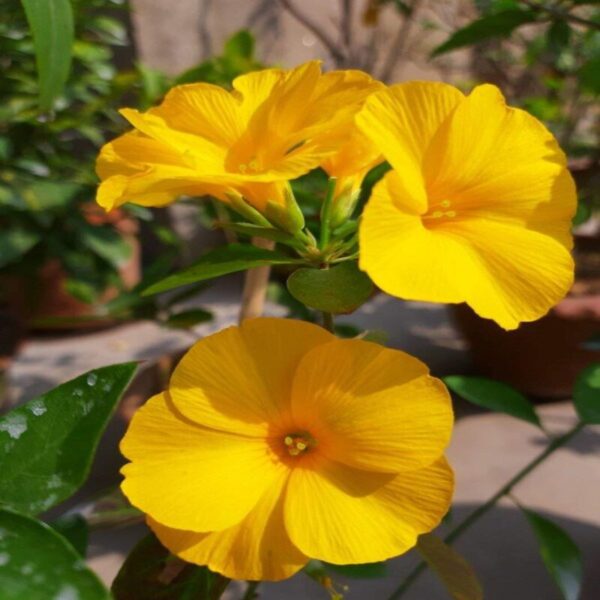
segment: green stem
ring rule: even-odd
[[[329,178],[326,195],[321,210],[321,225],[319,247],[322,250],[326,248],[329,243],[330,237],[330,222],[333,200],[336,184],[336,178],[334,177]]]
[[[248,586],[242,600],[254,600],[259,596],[255,593],[260,583],[259,581],[249,581]]]
[[[471,526],[496,505],[501,498],[511,493],[512,489],[559,448],[564,445],[585,427],[584,422],[580,422],[564,434],[553,439],[545,449],[496,492],[490,499],[471,513],[450,531],[443,540],[450,545]],[[398,600],[428,566],[425,562],[421,562],[413,569],[402,583],[387,600]]]
[[[323,327],[329,331],[333,333],[334,329],[334,325],[333,314],[329,312],[322,312],[323,323]]]

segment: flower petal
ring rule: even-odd
[[[333,336],[318,326],[306,322],[284,319],[259,318],[246,321],[239,327],[232,327],[197,342],[182,359],[174,372],[170,383],[169,392],[176,407],[187,417],[195,422],[212,428],[251,435],[266,436],[276,422],[288,415],[293,374],[302,356],[315,346],[331,341]]]
[[[212,570],[233,579],[260,580],[280,580],[292,576],[308,562],[308,557],[301,553],[292,543],[285,528],[283,513],[284,490],[287,479],[287,474],[273,483],[259,500],[256,505],[240,523],[222,531],[210,533],[199,533],[169,528],[151,519],[148,524],[158,537],[163,545],[180,558],[188,562],[207,566]]]
[[[424,170],[430,204],[445,200],[450,202],[457,215],[481,217],[516,223],[541,232],[547,232],[560,239],[562,244],[571,247],[570,226],[576,207],[576,194],[574,184],[566,169],[566,159],[553,135],[537,120],[523,110],[507,107],[500,91],[494,86],[487,84],[478,87],[462,102],[440,128],[431,143],[424,160]]]
[[[537,320],[565,296],[572,283],[573,261],[559,232],[553,238],[551,227],[546,224],[544,233],[517,221],[478,217],[476,213],[464,218],[445,219],[443,223],[433,228],[425,227],[420,216],[414,214],[407,200],[405,210],[401,210],[403,191],[395,185],[398,175],[390,172],[376,187],[363,215],[360,232],[361,259],[360,265],[380,288],[394,296],[412,300],[455,303],[466,302],[482,317],[493,319],[506,329],[514,329],[523,321]]]
[[[317,441],[319,454],[323,453],[331,459],[358,468],[393,473],[422,467],[432,463],[441,456],[450,439],[453,417],[449,394],[442,382],[429,376],[427,367],[420,361],[400,351],[388,349],[376,344],[359,340],[338,340],[315,348],[304,356],[295,374],[292,399],[292,410],[295,423],[300,430],[307,430]]]
[[[463,94],[453,86],[437,82],[423,82],[417,81],[392,86],[386,89],[374,93],[366,101],[364,107],[357,115],[356,120],[358,127],[370,138],[396,170],[403,175],[399,183],[414,199],[415,204],[423,208],[427,205],[423,178],[421,174],[421,165],[427,149],[437,130],[464,98]]]
[[[360,258],[360,268],[368,273],[378,287],[391,295],[405,299],[435,302],[461,302],[466,299],[455,276],[468,260],[464,246],[452,237],[436,235],[424,226],[413,197],[407,195],[400,181],[400,176],[392,170],[374,187],[371,197],[363,212],[359,232]]]
[[[169,128],[188,133],[198,136],[226,149],[235,143],[242,134],[244,124],[241,115],[239,100],[223,88],[219,86],[206,83],[193,83],[175,87],[171,89],[160,106],[152,110],[152,113],[162,118]]]
[[[285,77],[285,70],[277,68],[270,68],[252,72],[239,76],[233,80],[232,86],[234,90],[234,95],[239,99],[240,105],[240,110],[244,123],[247,124],[255,112],[267,99],[275,86],[279,84]]]
[[[133,505],[167,526],[195,531],[211,531],[227,528],[241,521],[257,503],[259,499],[278,477],[283,466],[275,458],[266,441],[212,431],[192,423],[177,413],[167,394],[160,394],[150,399],[134,416],[120,447],[122,452],[131,462],[123,467],[122,472],[125,478],[121,488]]]
[[[199,178],[202,174],[215,175],[225,175],[225,165],[226,149],[210,140],[191,133],[178,130],[171,127],[165,119],[159,106],[144,113],[131,109],[121,109],[120,113],[140,132],[175,151],[179,152],[181,156],[181,165],[190,169]]]
[[[569,251],[558,241],[549,236],[532,230],[487,219],[469,219],[447,226],[447,236],[461,236],[469,250],[469,263],[457,266],[457,286],[464,290],[465,300],[480,316],[493,319],[505,329],[514,329],[523,321],[533,321],[543,316],[566,295],[573,283],[574,263]]]
[[[330,461],[318,461],[314,468],[295,468],[290,477],[285,505],[285,523],[292,542],[308,556],[336,564],[353,564],[380,561],[402,554],[414,546],[419,535],[435,528],[448,510],[453,492],[453,474],[446,460],[442,458],[433,464],[425,468],[393,475],[356,470]]]

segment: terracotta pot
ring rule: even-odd
[[[540,320],[530,323],[524,323],[515,331],[506,332],[490,320],[480,318],[466,305],[453,306],[453,312],[456,322],[470,346],[474,366],[480,374],[503,381],[532,396],[542,398],[569,398],[577,374],[590,363],[600,360],[600,352],[584,348],[585,342],[600,332],[600,240],[596,237],[576,239],[577,279],[570,295]]]
[[[48,259],[39,270],[35,278],[11,275],[3,278],[4,294],[8,310],[25,323],[29,329],[42,330],[88,329],[106,327],[114,322],[109,318],[98,318],[98,305],[84,303],[68,293],[65,286],[67,277],[58,259]],[[85,219],[93,225],[112,223],[132,248],[131,258],[119,268],[119,273],[125,287],[130,289],[140,281],[141,271],[140,244],[137,237],[138,225],[136,220],[117,209],[107,214],[98,207],[92,205],[84,206]],[[99,299],[99,306],[117,296],[119,292],[117,288],[109,287]],[[72,319],[64,322],[49,322],[53,318]]]

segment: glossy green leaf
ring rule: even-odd
[[[164,548],[153,534],[149,534],[136,545],[123,564],[112,585],[112,592],[115,600],[197,600],[211,600],[219,598],[229,582],[227,578],[211,572],[208,568],[183,562],[173,556]]]
[[[370,563],[350,565],[338,565],[327,563],[323,563],[326,570],[349,578],[364,579],[371,579],[383,577],[389,573],[385,562],[377,562],[375,563]]]
[[[418,537],[417,549],[430,568],[440,579],[450,596],[455,600],[483,600],[482,588],[472,567],[464,558],[442,540],[433,534],[429,533]]]
[[[579,600],[583,573],[583,567],[579,549],[569,536],[556,524],[533,511],[522,509],[539,542],[542,559],[550,574],[560,590],[565,600]]]
[[[533,424],[537,426],[541,426],[539,418],[533,406],[525,396],[509,385],[501,382],[481,377],[455,375],[443,378],[446,385],[456,394],[474,404],[495,411],[505,413]]]
[[[41,239],[40,233],[23,228],[15,227],[13,228],[8,228],[0,232],[0,268],[17,260],[37,244]]]
[[[61,93],[70,71],[73,44],[74,40],[74,27],[71,0],[21,0],[33,35],[38,73],[40,96],[40,107],[42,111],[50,111],[54,101]]]
[[[155,294],[193,283],[256,267],[283,264],[293,264],[299,262],[298,260],[276,251],[264,249],[248,244],[230,244],[211,251],[206,254],[191,266],[152,285],[143,292],[144,296]]]
[[[92,370],[9,412],[0,418],[0,505],[28,514],[35,515],[47,510],[72,495],[85,481],[99,440],[119,400],[137,369],[136,363],[125,363]]]
[[[578,414],[582,421],[591,424],[600,424],[600,363],[594,363],[583,370],[578,376],[576,380],[573,392],[573,400]]]
[[[350,313],[359,307],[370,298],[373,291],[373,284],[367,275],[358,269],[357,263],[348,261],[327,269],[303,268],[298,269],[288,278],[287,285],[289,291],[295,298],[307,306],[321,311],[335,313]]]
[[[109,600],[109,594],[93,572],[87,569],[82,559],[69,543],[50,526],[31,518],[8,510],[0,509],[0,597],[5,600]]]
[[[432,56],[438,56],[449,51],[468,46],[496,37],[506,37],[514,30],[524,24],[536,21],[536,11],[532,10],[508,9],[492,15],[485,16],[456,31],[442,44],[433,51]]]
[[[191,309],[169,315],[165,323],[168,326],[174,328],[189,328],[202,323],[212,320],[213,316],[211,312],[201,309]]]
[[[49,523],[50,526],[64,537],[69,542],[82,558],[85,558],[88,544],[89,530],[87,522],[85,518],[78,514],[66,514]]]

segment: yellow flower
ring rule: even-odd
[[[353,126],[349,138],[334,155],[326,159],[322,166],[329,176],[337,178],[334,194],[334,205],[333,214],[337,216],[337,222],[331,223],[334,227],[344,221],[353,210],[359,195],[363,179],[372,168],[383,161],[381,150],[366,136],[357,128]]]
[[[198,342],[182,359],[171,379],[168,391],[152,398],[135,415],[120,448],[131,462],[123,468],[123,490],[134,506],[147,513],[149,525],[167,548],[186,561],[205,565],[234,579],[277,580],[291,576],[305,565],[310,557],[340,564],[373,562],[399,555],[415,545],[417,536],[436,527],[448,509],[453,487],[452,471],[442,455],[450,436],[453,418],[448,393],[442,382],[429,376],[425,365],[406,354],[364,341],[338,339],[315,325],[293,320],[260,318],[227,329]]]
[[[565,157],[552,135],[540,122],[522,110],[507,107],[500,91],[490,84],[477,87],[467,98],[454,87],[441,83],[413,82],[394,86],[369,97],[357,119],[358,126],[378,146],[393,168],[377,185],[363,215],[360,231],[360,265],[385,292],[406,299],[452,303],[467,302],[480,316],[493,319],[506,329],[516,328],[521,321],[532,321],[542,316],[566,294],[573,281],[570,226],[576,203],[575,186],[566,167]]]
[[[160,206],[174,201],[179,195],[212,195],[226,202],[239,193],[258,210],[265,211],[269,204],[286,205],[287,182],[315,168],[336,151],[348,135],[347,131],[364,99],[374,88],[375,82],[367,75],[358,71],[339,71],[321,74],[319,61],[312,61],[291,70],[269,69],[241,76],[234,80],[232,93],[212,84],[201,83],[178,86],[170,91],[161,105],[143,113],[126,108],[120,112],[136,129],[103,146],[97,162],[97,172],[102,181],[96,199],[107,211],[128,201],[148,206]]]

